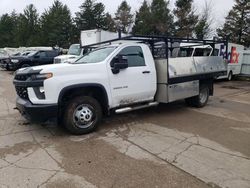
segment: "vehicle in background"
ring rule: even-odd
[[[30,51],[23,54],[20,54],[20,56],[14,56],[10,57],[10,60],[8,64],[8,69],[11,70],[17,70],[17,69],[26,67],[42,65],[51,64],[53,64],[54,57],[58,56],[59,52],[60,54],[59,50],[41,50],[37,51]]]
[[[33,51],[26,51],[22,52],[19,52],[10,56],[5,55],[5,58],[3,59],[2,60],[0,55],[0,67],[7,70],[10,70],[10,67],[9,66],[12,58],[13,59],[15,57],[26,56],[30,54],[31,53],[33,53]],[[1,55],[1,51],[0,53]]]
[[[227,65],[227,75],[218,77],[217,79],[223,79],[227,78],[229,81],[232,80],[233,76],[240,75],[242,67],[243,60],[243,56],[244,46],[242,45],[231,43],[229,43],[228,46],[228,54],[226,51],[226,45],[222,44],[218,45],[218,44],[215,46],[217,50],[217,55],[222,57],[225,59],[227,59],[226,63]]]
[[[80,44],[72,44],[69,49],[66,55],[61,55],[54,58],[54,63],[56,64],[60,63],[73,62],[80,58],[84,54],[84,50],[80,47]]]
[[[81,57],[86,53],[89,52],[89,48],[81,48],[81,46],[85,46],[110,40],[118,38],[118,33],[114,32],[105,31],[100,29],[96,29],[92,30],[89,30],[81,31],[81,35],[80,38],[81,44],[72,44],[69,49],[67,55],[61,55],[57,57],[54,58],[54,62],[55,64],[62,63],[70,63],[74,62]],[[121,34],[122,37],[126,36],[125,34]]]
[[[16,57],[20,57],[25,56],[32,52],[42,50],[59,50],[59,48],[57,49],[50,47],[27,47],[11,48],[7,47],[5,48],[1,48],[0,51],[0,67],[4,69],[8,70],[12,69],[8,66],[13,63],[11,63],[11,59],[14,59]]]
[[[52,50],[56,48],[51,47],[47,47],[41,46],[39,47],[25,47],[13,48],[7,47],[0,49],[0,50],[4,50],[9,56],[13,56],[13,55],[22,53],[28,51],[32,51],[47,50]]]
[[[96,129],[101,120],[103,115],[107,115],[112,112],[123,113],[144,108],[155,106],[161,103],[168,103],[179,100],[185,99],[188,105],[196,107],[202,107],[206,105],[210,95],[213,95],[213,83],[214,77],[226,74],[226,68],[224,62],[223,57],[215,56],[206,50],[216,43],[228,44],[224,41],[200,40],[196,39],[182,39],[183,42],[195,42],[197,47],[193,52],[193,56],[188,55],[174,56],[174,51],[180,51],[181,38],[174,38],[150,36],[146,37],[131,36],[124,39],[128,42],[123,42],[121,37],[115,41],[106,41],[106,45],[91,51],[73,63],[58,64],[20,69],[15,73],[14,83],[18,97],[16,102],[17,108],[25,117],[34,121],[45,121],[51,118],[55,118],[67,128],[72,134],[83,134],[88,133]],[[104,44],[103,43],[93,44],[93,46],[99,46]],[[204,43],[209,44],[204,48],[200,48]],[[175,47],[172,46],[176,43]]]
[[[15,56],[26,56],[30,54],[31,53],[36,52],[34,51],[25,51],[23,52],[19,52],[15,54],[12,55],[12,57]]]
[[[245,50],[240,52],[240,57],[242,57],[242,65],[240,75],[249,77],[250,75],[250,50]]]
[[[214,49],[210,46],[212,45],[198,45],[194,43],[193,44],[187,43],[181,43],[180,42],[179,47],[175,46],[173,51],[172,54],[172,58],[177,57],[188,57],[205,56],[212,56],[214,51]]]

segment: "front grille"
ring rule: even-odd
[[[21,74],[17,75],[16,75],[14,79],[20,81],[26,81],[27,80],[29,76],[27,74],[23,75],[19,75]]]
[[[60,64],[61,63],[61,59],[59,59],[55,58],[54,60],[54,64]]]
[[[28,94],[27,87],[17,86],[15,86],[16,92],[18,96],[24,99],[28,99]]]

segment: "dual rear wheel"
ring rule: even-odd
[[[209,87],[206,85],[202,85],[200,86],[199,95],[189,98],[188,98],[185,100],[188,106],[196,107],[200,108],[205,106],[207,104],[209,97]]]

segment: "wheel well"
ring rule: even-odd
[[[100,104],[103,110],[104,114],[108,114],[108,108],[109,110],[108,103],[108,99],[107,94],[103,86],[99,86],[74,86],[63,89],[59,96],[59,98],[58,102],[60,110],[61,111],[64,106],[65,105],[66,105],[69,100],[77,96],[90,96],[96,99]]]
[[[212,79],[208,79],[204,80],[200,80],[200,84],[199,82],[200,86],[205,85],[207,85],[209,89],[209,95],[211,95],[212,96],[214,92],[213,81]]]

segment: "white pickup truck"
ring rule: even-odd
[[[108,115],[113,111],[117,113],[122,113],[139,109],[158,105],[160,103],[168,103],[178,100],[185,99],[188,105],[199,107],[205,106],[208,100],[209,96],[213,94],[213,79],[220,75],[226,74],[226,68],[222,57],[212,56],[206,53],[206,56],[202,55],[201,48],[199,48],[199,52],[200,56],[186,57],[172,57],[173,49],[173,45],[169,46],[168,38],[160,38],[156,40],[151,38],[130,37],[125,39],[132,42],[119,42],[115,44],[110,44],[94,50],[85,55],[77,61],[73,63],[57,64],[19,69],[15,74],[14,83],[18,97],[16,102],[17,108],[22,114],[32,120],[39,121],[44,121],[56,117],[72,134],[83,134],[88,133],[96,129],[101,120],[103,115]],[[160,40],[166,41],[161,46]],[[171,44],[175,42],[171,39]],[[179,47],[175,47],[178,52]],[[212,41],[206,41],[207,44]]]

